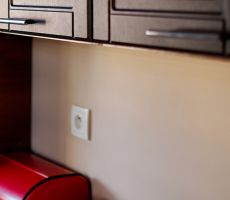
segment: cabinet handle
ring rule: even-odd
[[[149,29],[145,31],[145,35],[151,37],[161,37],[170,38],[183,39],[200,40],[218,40],[218,42],[221,38],[221,36],[220,35],[216,33],[212,33],[196,32],[182,31],[158,31]]]
[[[0,18],[0,23],[10,24],[23,25],[33,24],[38,23],[38,21],[29,19],[21,19],[7,18]]]

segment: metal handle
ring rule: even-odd
[[[216,33],[212,33],[196,32],[182,31],[158,31],[149,29],[145,31],[145,35],[151,37],[161,37],[170,38],[183,39],[200,40],[220,40],[220,35]]]
[[[37,23],[37,22],[36,20],[26,19],[19,19],[15,18],[17,19],[11,18],[0,18],[0,23],[11,24],[21,25],[25,25]]]

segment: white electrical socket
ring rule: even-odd
[[[80,138],[84,140],[89,140],[89,117],[90,111],[89,109],[80,107],[74,105],[72,106],[71,117],[71,129],[72,135],[73,135]]]

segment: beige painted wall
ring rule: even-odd
[[[94,200],[230,200],[230,60],[183,54],[138,50],[133,50],[74,44],[47,40],[35,39],[33,45],[33,112],[32,137],[33,150],[88,175],[92,179]],[[85,142],[70,135],[70,111],[72,103],[90,108],[92,112],[92,138],[91,142]]]

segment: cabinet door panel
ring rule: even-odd
[[[8,0],[0,0],[0,6],[1,4],[0,9],[0,18],[8,18]],[[0,24],[0,29],[8,29],[8,25],[6,24]]]
[[[215,53],[221,53],[223,48],[221,40],[218,33],[220,33],[223,27],[221,21],[203,20],[199,20],[183,19],[142,17],[138,16],[126,16],[112,15],[111,18],[111,42],[141,45],[160,47],[183,49],[191,50],[196,51],[203,51]],[[208,35],[210,30],[214,35]],[[150,35],[147,33],[151,31],[154,34]],[[198,29],[201,32],[197,32]],[[175,35],[176,32],[179,35]]]
[[[74,34],[73,36],[77,38],[82,38],[86,39],[90,38],[91,34],[91,14],[88,12],[91,12],[91,5],[90,1],[86,0],[12,0],[10,14],[12,18],[11,12],[12,13],[16,10],[22,9],[18,7],[24,7],[23,10],[34,10],[36,7],[42,10],[43,9],[51,11],[55,10],[56,12],[55,8],[60,8],[60,9],[64,8],[70,10],[67,12],[72,12],[73,14],[72,19],[73,17],[72,23],[74,24],[73,28],[74,30]],[[61,22],[64,22],[64,23],[61,24],[65,24],[65,20]]]
[[[12,18],[19,18],[35,20],[41,21],[41,23],[38,23],[26,25],[16,25],[14,24],[10,25],[10,30],[27,32],[36,33],[65,36],[71,37],[73,36],[72,23],[72,13],[56,12],[36,11],[15,10],[11,10],[10,14]]]
[[[12,5],[17,6],[33,6],[40,7],[38,6],[43,7],[72,7],[73,1],[74,0],[67,0],[69,1],[65,0],[12,0]]]
[[[192,12],[221,12],[222,8],[222,0],[114,0],[114,4],[115,8],[119,9],[136,10],[146,10],[165,11],[185,11]]]

